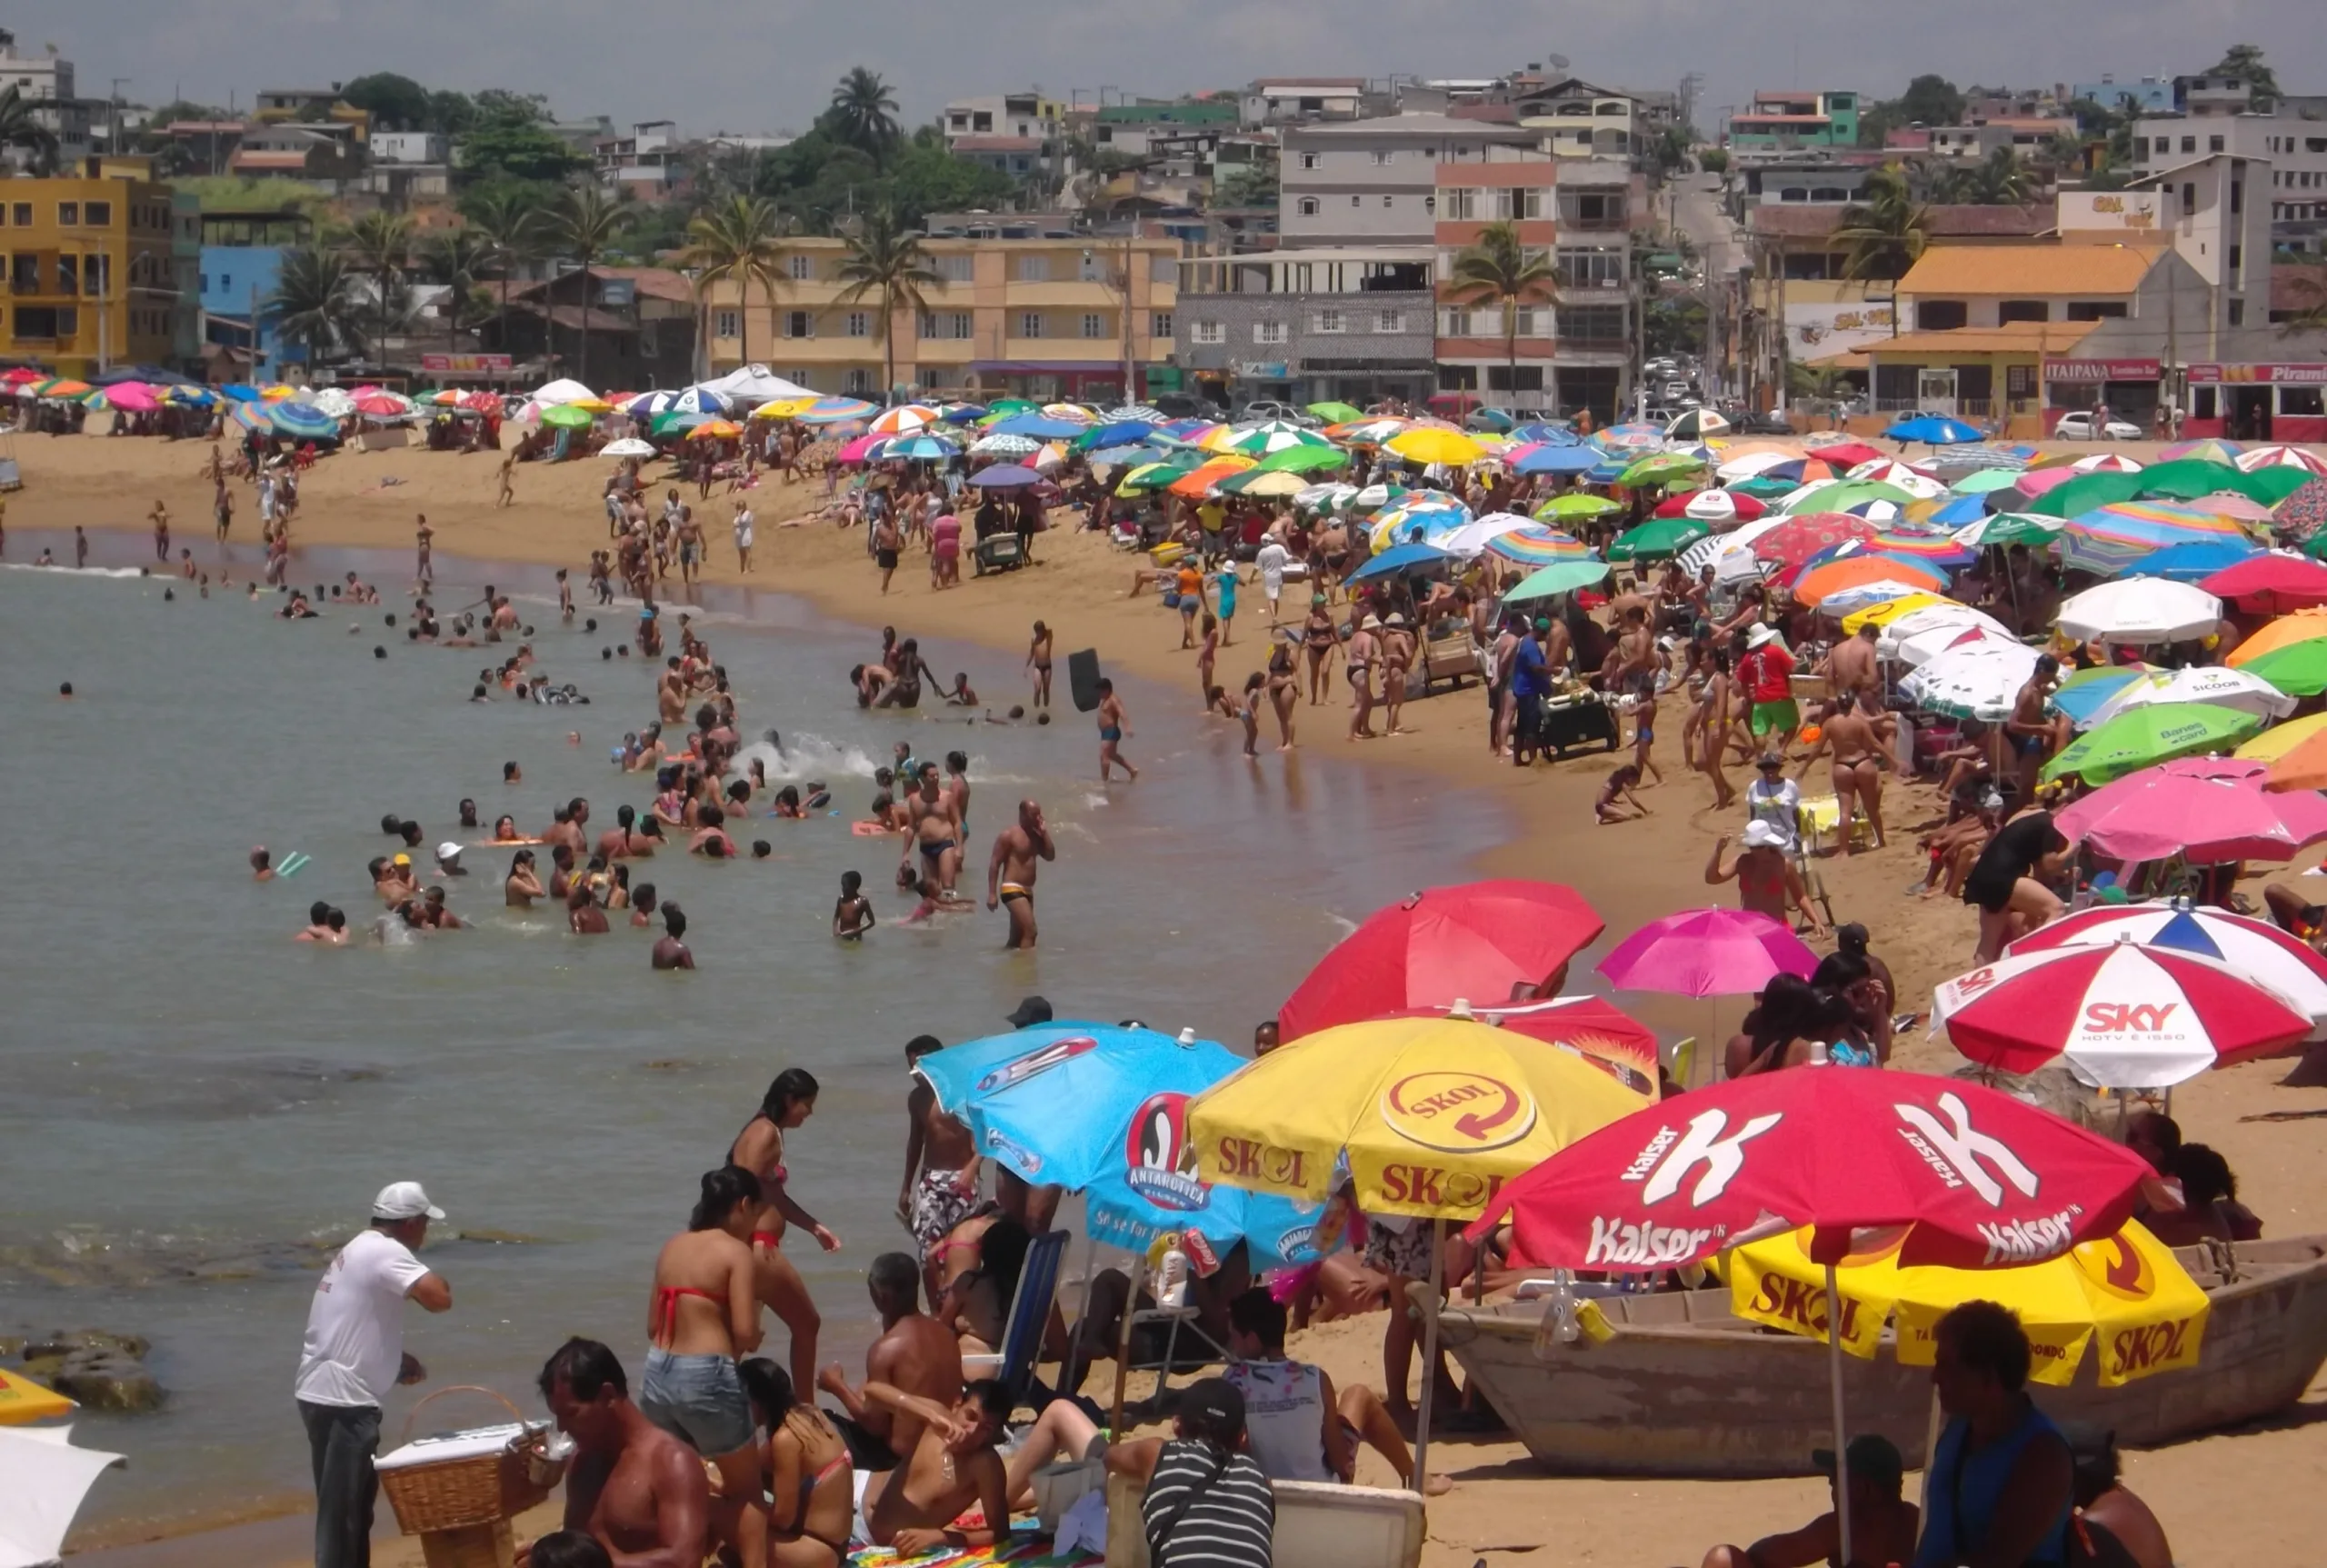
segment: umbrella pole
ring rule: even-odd
[[[1123,1313],[1115,1360],[1115,1378],[1109,1426],[1109,1432],[1119,1436],[1124,1432],[1124,1421],[1133,1323],[1139,1292],[1145,1274],[1145,1254],[1144,1251],[1134,1253]]]
[[[1830,1354],[1830,1375],[1834,1450],[1836,1460],[1835,1484],[1839,1548],[1838,1556],[1846,1563],[1851,1557],[1852,1527],[1846,1451],[1847,1443],[1843,1379],[1842,1315],[1835,1265],[1830,1263],[1825,1265],[1825,1285]]]
[[[1443,1232],[1438,1221],[1433,1218],[1428,1222],[1432,1228],[1431,1267],[1429,1280],[1430,1302],[1425,1316],[1422,1356],[1422,1387],[1417,1412],[1416,1439],[1413,1452],[1413,1487],[1418,1494],[1423,1493],[1427,1473],[1426,1464],[1432,1420],[1439,1332],[1439,1297],[1443,1277]]]

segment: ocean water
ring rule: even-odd
[[[1367,912],[1422,884],[1453,879],[1504,827],[1491,807],[1422,778],[1303,753],[1246,764],[1233,725],[1203,725],[1185,694],[1125,683],[1142,782],[1099,788],[1092,721],[1064,704],[1048,729],[860,713],[844,675],[876,642],[776,594],[714,598],[706,629],[739,694],[743,731],[782,734],[790,777],[827,781],[841,816],[741,824],[734,836],[774,842],[774,862],[713,864],[669,852],[633,869],[688,909],[697,974],[651,974],[644,931],[576,939],[554,911],[505,912],[498,891],[508,852],[474,849],[452,905],[477,927],[397,947],[293,944],[310,900],[328,899],[361,925],[375,912],[365,863],[396,847],[377,827],[386,812],[418,819],[430,845],[452,836],[462,795],[538,832],[557,801],[586,795],[595,828],[652,795],[650,778],[612,770],[607,748],[653,715],[648,670],[599,657],[630,617],[601,611],[601,632],[563,631],[537,609],[543,671],[594,699],[573,709],[464,700],[491,652],[415,648],[381,623],[404,602],[289,624],[237,594],[164,601],[165,580],[0,569],[0,996],[1,1333],[96,1326],[147,1335],[169,1403],[158,1416],[85,1419],[81,1441],[132,1458],[95,1490],[84,1528],[250,1510],[305,1490],[305,1451],[289,1391],[315,1270],[389,1179],[419,1178],[453,1217],[425,1254],[456,1291],[450,1315],[410,1314],[408,1344],[441,1386],[482,1383],[534,1412],[529,1386],[543,1356],[574,1332],[642,1355],[650,1261],[778,1069],[805,1065],[823,1084],[816,1116],[788,1143],[794,1194],[845,1239],[842,1253],[794,1252],[825,1316],[824,1351],[858,1366],[871,1324],[861,1270],[906,1238],[893,1215],[903,1142],[903,1042],[926,1031],[951,1044],[997,1031],[1019,996],[1043,992],[1064,1017],[1135,1018],[1242,1045],[1314,960]],[[895,848],[847,834],[895,740],[928,757],[966,749],[974,787],[965,890],[1021,795],[1044,802],[1060,849],[1040,881],[1042,949],[1005,954],[1004,917],[980,911],[842,948],[828,934],[839,873],[861,868],[884,920],[909,907],[888,889]],[[925,643],[939,670],[964,670],[997,706],[1024,699],[1012,656]],[[256,844],[314,857],[292,878],[254,884],[245,857]],[[317,551],[293,573],[310,584],[356,566],[395,580],[380,557]],[[463,604],[486,573],[449,563],[437,602]],[[494,1410],[456,1394],[431,1409],[430,1426]],[[527,604],[546,573],[490,573]],[[413,1400],[401,1391],[387,1412],[393,1440]],[[105,541],[99,561],[131,558],[125,538]]]

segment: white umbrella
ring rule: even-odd
[[[1683,570],[1694,575],[1709,564],[1713,566],[1718,582],[1739,582],[1761,576],[1763,565],[1750,548],[1755,540],[1784,523],[1783,517],[1767,516],[1744,524],[1727,533],[1711,535],[1690,545],[1679,558]]]
[[[617,459],[634,457],[650,457],[655,454],[656,448],[648,442],[634,437],[624,437],[610,443],[600,450],[600,455]]]
[[[551,406],[594,399],[595,395],[591,390],[578,382],[569,379],[558,379],[543,385],[532,394],[531,403],[542,406]]]
[[[712,391],[724,394],[737,404],[754,406],[771,401],[814,397],[817,395],[814,391],[772,374],[764,365],[754,364],[702,384]]]
[[[1496,513],[1462,522],[1443,534],[1427,540],[1432,544],[1466,558],[1477,555],[1493,541],[1516,529],[1537,525],[1528,517],[1513,513]]]
[[[2193,585],[2162,578],[2127,577],[2105,583],[2072,597],[2062,604],[2057,623],[2063,634],[2082,640],[2096,638],[2132,644],[2166,643],[2211,634],[2221,622],[2221,601]]]
[[[1881,628],[1877,645],[1881,656],[1919,666],[1953,644],[1964,632],[1975,633],[2006,640],[2015,640],[2009,628],[1994,617],[1972,607],[1951,603],[1926,606],[1907,613]]]
[[[1358,493],[1357,487],[1343,483],[1325,483],[1313,485],[1297,494],[1293,499],[1296,509],[1315,512],[1344,510]]]
[[[62,1542],[90,1488],[104,1470],[127,1463],[124,1455],[75,1447],[70,1441],[71,1427],[0,1427],[0,1568],[45,1568],[60,1561]]]
[[[2275,925],[2219,908],[2179,903],[2143,903],[2112,906],[2096,905],[2046,926],[2007,945],[2008,955],[2068,946],[2109,945],[2125,940],[2217,959],[2232,966],[2252,982],[2279,994],[2319,1025],[2327,1026],[2327,974],[2316,955]]]
[[[2096,710],[2090,722],[2096,726],[2123,712],[2139,707],[2166,704],[2202,703],[2281,719],[2292,713],[2297,703],[2264,680],[2242,669],[2216,666],[2190,667],[2143,677],[2124,687]]]
[[[336,386],[327,386],[315,391],[307,399],[318,411],[334,419],[345,418],[355,412],[355,400],[346,389]]]
[[[1019,456],[1029,455],[1043,450],[1043,444],[1032,437],[1014,434],[989,434],[977,440],[968,450],[974,455]]]
[[[1782,513],[1820,510],[1813,503],[1817,493],[1844,482],[1837,479],[1826,478],[1809,481],[1789,492],[1775,504],[1773,510]]]
[[[1765,449],[1744,454],[1721,464],[1715,472],[1720,480],[1732,483],[1754,478],[1781,464],[1801,460],[1800,454],[1779,450]]]
[[[2034,673],[2037,653],[2021,644],[1967,633],[1973,639],[1940,652],[1902,681],[1901,692],[1920,705],[1959,716],[1999,723],[2010,715],[2018,693]]]
[[[1690,518],[1714,524],[1734,523],[1739,515],[1735,496],[1722,489],[1704,489],[1693,495],[1683,508],[1683,514]]]

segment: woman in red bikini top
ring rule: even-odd
[[[729,1162],[752,1173],[761,1183],[762,1198],[748,1236],[755,1260],[758,1296],[784,1323],[790,1334],[789,1366],[794,1388],[814,1388],[820,1316],[797,1271],[779,1250],[787,1223],[805,1228],[826,1252],[839,1250],[841,1239],[801,1208],[787,1193],[784,1151],[784,1134],[802,1125],[814,1112],[818,1085],[812,1074],[793,1067],[779,1074],[765,1094],[759,1112],[738,1134],[729,1153]]]
[[[826,1415],[813,1406],[797,1403],[788,1376],[770,1361],[755,1358],[742,1363],[738,1370],[763,1431],[762,1480],[771,1499],[769,1555],[770,1568],[836,1568],[846,1560],[854,1509],[851,1464],[846,1445]]]

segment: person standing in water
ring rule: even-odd
[[[170,544],[169,519],[167,509],[164,502],[157,498],[149,515],[153,524],[156,560],[167,564]]]
[[[989,862],[987,907],[1007,906],[1011,929],[1004,950],[1032,950],[1038,940],[1033,895],[1040,861],[1055,859],[1055,846],[1039,804],[1031,798],[1021,800],[1015,823],[997,835]]]
[[[773,1080],[759,1110],[738,1134],[729,1151],[729,1161],[752,1173],[759,1180],[763,1196],[750,1233],[759,1297],[784,1323],[790,1334],[789,1363],[796,1387],[814,1386],[821,1316],[796,1269],[780,1248],[787,1223],[804,1227],[827,1253],[839,1250],[842,1239],[806,1213],[788,1193],[784,1151],[785,1134],[801,1126],[814,1113],[819,1085],[804,1069],[788,1068]]]
[[[1043,621],[1034,623],[1032,638],[1026,665],[1032,673],[1034,691],[1033,704],[1036,709],[1044,709],[1050,705],[1054,634]]]
[[[1114,765],[1121,765],[1130,781],[1136,782],[1138,771],[1120,753],[1120,744],[1128,732],[1126,710],[1122,701],[1115,694],[1112,680],[1104,677],[1096,684],[1101,699],[1097,711],[1097,721],[1100,742],[1100,758],[1103,784],[1111,782],[1110,768]]]

